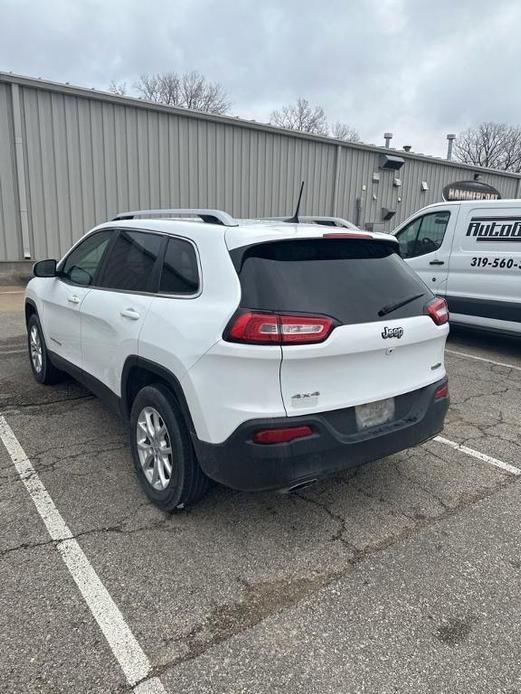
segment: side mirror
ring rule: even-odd
[[[55,277],[57,274],[56,267],[57,269],[57,261],[54,259],[47,259],[38,262],[34,264],[33,269],[33,275],[36,277]]]
[[[68,278],[76,284],[84,286],[89,286],[92,282],[92,277],[89,272],[75,265],[70,268],[68,274]]]

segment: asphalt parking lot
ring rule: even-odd
[[[240,493],[216,486],[196,508],[167,517],[148,503],[135,480],[124,427],[102,404],[72,380],[50,388],[34,383],[24,349],[21,295],[0,290],[0,416],[19,444],[86,559],[88,568],[65,562],[67,540],[52,541],[32,497],[13,462],[13,449],[0,444],[0,690],[7,692],[167,692],[171,694],[305,693],[470,692],[521,693],[521,363],[521,342],[454,330],[449,340],[446,361],[450,380],[451,406],[442,438],[289,495]],[[115,607],[131,637],[145,655],[139,675],[129,678],[99,623]],[[93,613],[93,595],[72,577],[88,569],[99,579],[109,601]]]

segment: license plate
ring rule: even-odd
[[[389,398],[383,400],[361,405],[355,407],[356,420],[359,431],[382,424],[393,420],[395,412],[395,403],[394,398]]]

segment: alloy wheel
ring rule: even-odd
[[[167,488],[172,477],[173,459],[170,435],[164,420],[155,408],[147,406],[140,413],[137,421],[136,432],[137,449],[140,463],[146,479],[154,489],[161,491]]]
[[[32,325],[30,332],[30,355],[33,366],[35,370],[38,374],[42,371],[43,362],[42,351],[42,345],[40,337],[39,331],[36,325]]]

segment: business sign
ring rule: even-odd
[[[443,200],[448,201],[463,201],[486,200],[494,200],[501,199],[501,195],[497,189],[490,185],[479,181],[472,180],[470,181],[459,181],[445,186],[442,192]]]
[[[490,242],[503,241],[510,242],[514,241],[521,242],[521,217],[517,216],[504,216],[500,217],[472,217],[467,229],[466,236],[476,237],[476,241],[483,241]]]

